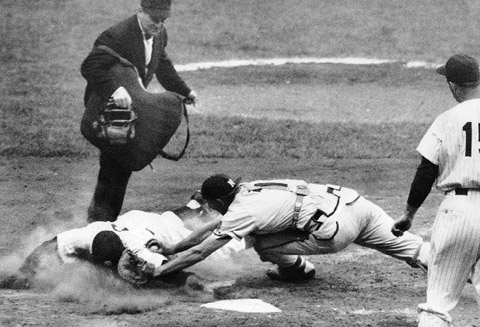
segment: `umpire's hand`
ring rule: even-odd
[[[132,102],[131,96],[129,94],[127,90],[123,87],[119,87],[111,96],[116,105],[122,108],[131,108]]]
[[[199,101],[199,98],[195,91],[192,90],[188,96],[186,98],[186,104],[192,105],[196,107]]]
[[[405,216],[407,215],[402,215],[401,217],[396,220],[395,221],[393,225],[391,230],[394,235],[398,237],[402,236],[403,235],[405,231],[409,230],[411,228],[412,222],[413,217]]]

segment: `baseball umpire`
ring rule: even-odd
[[[406,232],[400,239],[391,234],[393,220],[379,207],[361,196],[355,190],[333,185],[324,185],[307,183],[301,180],[272,180],[244,183],[219,173],[206,179],[202,185],[201,192],[210,207],[221,214],[213,221],[172,247],[161,250],[164,255],[178,254],[175,258],[165,264],[154,269],[153,276],[159,276],[196,264],[233,239],[244,239],[249,244],[253,246],[263,261],[269,261],[278,265],[278,269],[268,271],[267,275],[272,279],[285,281],[308,280],[315,276],[315,267],[303,255],[325,254],[338,252],[353,243],[378,250],[386,254],[409,263],[414,266],[425,265],[430,245],[418,236]],[[144,267],[143,271],[153,271],[148,267]]]
[[[174,92],[186,98],[186,104],[195,104],[199,101],[196,93],[186,85],[175,69],[165,50],[167,43],[167,33],[164,24],[171,13],[171,0],[141,0],[139,12],[105,31],[96,39],[93,49],[82,63],[81,68],[81,74],[87,81],[84,100],[86,106],[92,94],[100,94],[106,102],[110,97],[118,108],[129,108],[132,104],[132,96],[128,92],[125,85],[121,85],[109,73],[109,69],[121,60],[126,60],[135,67],[141,80],[142,85],[146,88],[155,74],[160,84],[168,91]],[[100,158],[100,169],[94,195],[88,210],[88,221],[114,221],[121,210],[127,186],[132,170],[121,163],[112,155],[105,151],[101,151]]]
[[[419,305],[419,327],[452,326],[452,319],[449,313],[458,303],[463,289],[471,273],[473,273],[471,280],[475,286],[480,302],[480,135],[480,94],[479,83],[480,79],[479,66],[476,58],[463,54],[456,54],[449,58],[446,64],[437,68],[436,72],[445,76],[451,92],[459,104],[438,116],[425,134],[417,148],[422,157],[421,163],[418,168],[411,186],[404,215],[397,220],[392,231],[395,235],[401,235],[410,228],[415,214],[428,195],[435,181],[437,189],[445,193],[445,197],[440,206],[433,226],[431,239],[432,247],[429,259],[427,302]]]

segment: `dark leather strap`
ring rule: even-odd
[[[189,119],[186,107],[186,99],[184,99],[182,103],[183,105],[183,115],[185,118],[187,131],[185,143],[183,148],[179,154],[177,155],[172,155],[167,153],[162,150],[160,151],[159,155],[166,159],[170,160],[177,161],[183,157],[190,140]]]

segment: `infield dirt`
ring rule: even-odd
[[[186,158],[177,163],[156,160],[153,164],[157,174],[148,169],[135,173],[129,186],[124,210],[137,209],[160,212],[184,203],[209,173],[223,172],[249,179],[277,177],[299,178],[354,187],[395,217],[401,214],[417,161],[414,148],[436,115],[455,104],[443,79],[427,69],[406,69],[400,64],[372,66],[318,65],[307,64],[276,67],[251,67],[181,72],[202,99],[198,111],[206,116],[191,115],[193,137]],[[29,251],[58,232],[85,224],[86,211],[94,186],[99,164],[95,150],[81,137],[78,128],[83,109],[82,101],[85,82],[78,69],[100,32],[137,11],[137,2],[129,0],[84,0],[80,1],[4,0],[0,14],[0,94],[0,227],[0,273],[13,272]],[[425,299],[426,278],[423,273],[380,253],[352,246],[339,254],[311,258],[319,272],[313,281],[303,284],[285,284],[269,281],[263,272],[270,266],[260,262],[255,254],[249,251],[232,261],[191,268],[212,281],[237,280],[236,285],[221,296],[227,298],[258,298],[279,307],[281,314],[249,314],[203,309],[200,304],[214,300],[212,294],[194,288],[135,290],[84,267],[73,267],[47,279],[51,284],[28,290],[0,289],[0,326],[359,326],[416,326],[416,305]],[[176,64],[222,60],[285,57],[360,57],[390,59],[402,62],[417,60],[441,64],[456,50],[479,57],[479,5],[475,0],[455,1],[314,0],[284,1],[229,0],[215,1],[177,0],[172,17],[168,22],[169,54]],[[466,287],[462,300],[453,314],[457,326],[480,326],[478,311],[471,286]],[[427,239],[441,195],[433,191],[418,214],[412,230]],[[319,122],[308,130],[297,121]],[[379,158],[409,158],[400,160]]]
[[[372,250],[351,246],[341,253],[310,258],[317,268],[317,276],[311,282],[294,284],[270,281],[264,274],[271,265],[261,262],[250,249],[230,261],[200,265],[190,269],[212,282],[236,279],[236,285],[216,295],[193,287],[135,290],[118,281],[81,266],[68,269],[48,279],[50,283],[40,288],[25,290],[0,289],[0,326],[273,326],[416,326],[416,305],[425,299],[426,277],[420,270],[413,269],[404,263]],[[139,209],[149,211],[162,212],[185,202],[206,176],[215,172],[224,172],[247,179],[287,177],[338,184],[355,188],[368,198],[381,206],[395,218],[401,213],[417,160],[327,160],[320,162],[289,160],[284,161],[188,159],[175,163],[158,159],[153,162],[156,172],[148,169],[135,173],[128,191],[124,210]],[[93,189],[97,170],[97,158],[78,160],[59,158],[4,158],[0,162],[0,190],[4,195],[0,200],[0,221],[3,227],[0,233],[0,251],[3,274],[13,270],[33,247],[50,238],[60,231],[85,224],[86,209]],[[244,313],[201,308],[201,304],[220,299],[233,299],[250,298],[260,299],[279,308],[281,313]],[[480,326],[473,288],[468,284],[460,303],[453,313],[457,326]],[[414,232],[428,239],[431,226],[441,195],[433,192],[419,212],[413,228]]]

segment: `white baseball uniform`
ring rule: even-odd
[[[227,235],[235,239],[239,239],[256,234],[270,234],[288,229],[293,227],[302,230],[309,232],[309,238],[303,241],[296,241],[269,249],[256,249],[262,260],[274,262],[280,266],[288,266],[293,265],[301,254],[311,255],[333,253],[340,251],[353,243],[378,250],[393,257],[407,261],[417,258],[425,264],[430,243],[426,243],[419,237],[407,232],[402,237],[396,238],[390,231],[394,221],[381,208],[362,197],[355,190],[333,185],[308,184],[300,180],[270,180],[240,184],[240,189],[234,200],[229,207],[227,213],[221,217],[221,225],[214,231],[214,235],[220,238]],[[297,223],[292,227],[292,218],[295,207],[298,203],[298,195],[295,191],[299,185],[306,186],[308,190],[308,194],[304,196]],[[269,184],[284,184],[288,187],[281,189],[257,186]]]
[[[480,229],[480,99],[473,99],[461,103],[449,110],[439,115],[428,130],[416,150],[424,157],[433,163],[439,166],[439,175],[435,186],[446,195],[440,206],[433,226],[431,239],[432,249],[429,260],[430,264],[428,274],[427,302],[419,305],[420,319],[419,326],[449,326],[451,322],[449,311],[453,309],[458,302],[469,275],[473,271],[472,279],[477,291],[477,298],[480,304]]]
[[[82,228],[73,229],[57,234],[57,250],[60,257],[64,263],[72,263],[78,261],[88,253],[91,254],[92,250],[92,244],[95,237],[100,231],[111,231],[116,233],[119,237],[126,249],[131,251],[139,257],[148,262],[152,262],[156,265],[160,265],[167,260],[163,255],[149,251],[146,246],[148,242],[155,238],[153,233],[145,229],[127,230],[123,228],[118,228],[113,222],[93,222]]]
[[[168,211],[161,214],[154,213],[137,210],[133,210],[119,216],[113,224],[121,229],[136,230],[146,230],[153,234],[153,238],[154,238],[167,247],[171,247],[181,241],[193,232],[186,228],[183,222],[175,213]],[[245,249],[245,242],[242,240],[232,240],[221,249],[212,254],[212,260],[219,262],[234,253]]]

